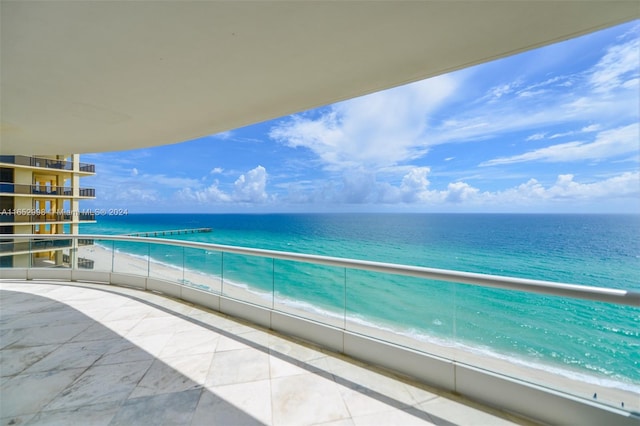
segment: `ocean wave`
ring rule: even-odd
[[[308,319],[327,318],[326,324],[345,324],[347,330],[354,325],[371,330],[370,335],[406,346],[404,340],[417,342],[415,349],[426,348],[430,345],[443,348],[457,350],[481,357],[488,357],[530,369],[541,370],[570,379],[601,387],[611,388],[640,393],[640,385],[628,378],[614,375],[609,377],[602,377],[605,372],[584,362],[580,362],[578,367],[585,370],[591,370],[593,374],[566,367],[562,365],[541,362],[534,359],[512,354],[505,354],[487,346],[476,345],[456,340],[454,336],[449,337],[439,336],[419,329],[386,323],[381,320],[354,314],[345,315],[344,310],[321,307],[313,303],[288,297],[284,294],[261,290],[248,283],[223,278],[222,282],[224,295],[224,286],[232,286],[263,300],[268,307],[273,299],[283,312],[307,317],[303,312],[308,312]],[[213,274],[195,269],[186,268],[145,255],[123,252],[116,248],[117,253],[176,270],[187,272],[209,278],[221,278],[219,274]],[[202,289],[216,290],[202,284],[184,281],[184,284],[195,285]],[[112,251],[111,247],[95,244],[108,251]],[[435,319],[433,325],[442,325],[441,320]],[[387,338],[394,335],[399,336],[399,339]]]
[[[510,354],[501,353],[489,347],[476,345],[459,341],[453,337],[447,338],[437,336],[412,328],[403,328],[386,325],[356,316],[349,316],[347,320],[374,330],[373,337],[380,334],[375,331],[380,331],[387,335],[391,334],[401,336],[410,340],[433,346],[452,349],[472,354],[481,358],[493,358],[530,369],[541,370],[564,377],[571,380],[575,380],[597,386],[618,389],[631,392],[640,393],[640,384],[631,382],[626,377],[612,376],[616,378],[595,375],[603,372],[594,367],[581,363],[581,367],[591,369],[595,374],[578,371],[554,364],[541,362]],[[390,343],[402,344],[401,339],[385,339],[394,341]],[[380,337],[385,340],[384,336]]]

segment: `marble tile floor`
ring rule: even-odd
[[[208,310],[156,294],[122,287],[49,281],[23,281],[1,280],[0,288],[0,424],[5,425],[418,425],[495,425],[524,424],[522,420],[430,389],[371,368],[357,362]]]

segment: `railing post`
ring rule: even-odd
[[[272,299],[271,309],[274,309],[275,307],[275,258],[272,258],[272,295],[271,299]]]
[[[344,270],[343,277],[343,313],[344,311],[343,318],[343,329],[346,330],[347,328],[347,269],[346,267],[342,269]]]
[[[220,288],[220,294],[223,295],[224,293],[224,252],[221,251],[221,262],[220,277],[221,281]]]
[[[111,264],[111,271],[112,273],[115,272],[115,241],[112,241],[112,248],[111,257],[112,255]]]

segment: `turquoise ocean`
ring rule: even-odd
[[[100,216],[97,223],[82,226],[81,234],[124,234],[147,231],[210,227],[211,233],[176,235],[169,238],[220,244],[403,264],[611,288],[640,291],[640,215],[452,214],[372,214],[132,214],[121,216]],[[360,323],[425,341],[462,343],[473,351],[543,368],[565,375],[640,393],[640,308],[431,281],[280,261],[275,265],[263,259],[237,256],[225,258],[225,275],[258,293],[267,294],[273,290],[281,300],[297,307],[337,317],[345,314]],[[220,274],[220,262],[214,257],[195,256],[186,260],[187,268],[210,274]],[[182,267],[182,258],[170,250],[157,250],[150,254],[152,261]],[[149,256],[148,248],[125,243],[117,249],[141,257]],[[272,279],[272,269],[277,270],[277,282]]]

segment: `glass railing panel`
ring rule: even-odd
[[[342,328],[344,327],[345,271],[344,267],[335,267],[276,259],[274,266],[274,309],[287,313],[319,322]]]
[[[269,308],[273,307],[273,272],[274,264],[273,259],[261,257],[229,253],[224,253],[222,260],[222,274],[223,278],[222,287],[222,293],[224,296],[248,302]]]
[[[95,173],[95,166],[94,164],[84,163],[80,163],[79,166],[79,170],[83,172],[88,172]]]
[[[219,294],[222,292],[222,253],[217,251],[186,247],[184,250],[184,261],[185,267],[183,285],[195,288],[209,292]]]
[[[149,259],[149,277],[155,278],[180,284],[184,283],[184,249],[183,247],[160,244],[149,244],[147,255]]]
[[[72,239],[53,239],[43,237],[29,240],[29,250],[31,253],[31,267],[36,268],[71,268],[70,257],[70,250],[72,243]]]
[[[346,329],[382,340],[436,355],[451,358],[455,345],[454,284],[398,275],[348,269],[347,273],[346,310]]]
[[[78,259],[78,269],[86,269],[103,272],[112,272],[113,252],[114,241],[106,240],[98,240],[82,238],[78,238],[78,245],[77,253]]]
[[[456,337],[460,347],[453,358],[463,363],[597,402],[633,411],[640,411],[640,349],[640,308],[627,306],[472,286],[459,285],[456,291]]]
[[[0,242],[0,253],[26,252],[30,251],[31,244],[29,240],[22,239],[12,240],[7,239]]]
[[[131,242],[113,241],[112,260],[113,268],[113,272],[144,276],[148,276],[150,266],[148,261],[149,257],[149,244],[145,243]]]

